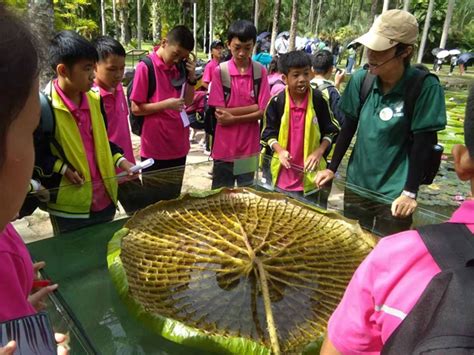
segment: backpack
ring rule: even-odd
[[[439,78],[435,75],[430,73],[429,69],[425,66],[421,64],[414,65],[415,70],[415,74],[410,84],[406,87],[404,95],[404,116],[408,118],[411,122],[413,115],[416,102],[420,95],[425,78],[429,76],[435,77],[439,82]],[[424,169],[424,175],[421,184],[425,184],[428,185],[432,183],[438,171],[440,166],[443,149],[441,145],[436,144],[432,147],[430,157],[426,162]],[[368,97],[377,76],[369,73],[366,69],[366,73],[362,82],[359,93],[359,103],[358,115],[359,115]],[[410,138],[410,147],[413,140],[413,135]]]
[[[130,98],[132,93],[134,79],[133,77],[127,86],[127,99],[129,110],[129,118],[131,129],[133,133],[139,136],[141,135],[143,125],[144,117],[142,116],[137,116],[132,113],[131,106],[131,102]],[[148,70],[148,81],[147,100],[148,102],[156,91],[156,80],[154,66],[152,60],[149,56],[147,56],[139,60],[145,64]]]
[[[392,334],[384,345],[381,354],[426,354],[435,355],[474,354],[474,237],[465,224],[445,223],[420,227],[418,231],[428,250],[442,271],[434,276],[409,314]]]
[[[227,61],[219,64],[221,80],[223,89],[225,103],[227,107],[229,101],[231,92],[231,79]],[[262,78],[262,65],[252,60],[253,86],[254,96],[257,102],[259,96]],[[217,123],[215,116],[215,107],[210,106],[206,109],[204,123],[204,128],[206,133],[212,136],[214,136]]]

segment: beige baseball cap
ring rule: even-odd
[[[352,42],[350,44],[359,43],[374,51],[383,51],[393,47],[399,43],[410,44],[415,44],[418,36],[418,24],[414,15],[406,11],[393,9],[395,10],[389,10],[377,17],[369,31]]]

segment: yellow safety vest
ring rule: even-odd
[[[64,155],[70,164],[83,176],[86,183],[82,185],[72,185],[69,180],[62,176],[55,200],[48,203],[48,211],[54,215],[75,218],[88,218],[92,202],[93,190],[89,165],[79,129],[74,118],[56,91],[53,86],[51,93],[51,97],[55,120],[55,138],[63,150]],[[117,197],[118,185],[115,176],[114,158],[110,148],[105,124],[100,107],[100,93],[91,90],[85,94],[89,105],[96,160],[104,185],[109,196],[115,205],[117,204]],[[52,144],[51,149],[54,155],[60,159],[61,155]]]
[[[308,104],[305,116],[304,143],[304,157],[305,159],[315,150],[320,146],[321,133],[316,118],[316,113],[313,105],[313,101],[312,97],[314,91],[310,88],[310,94],[308,98]],[[288,86],[285,90],[285,103],[283,115],[281,121],[278,138],[278,142],[283,149],[287,149],[289,133],[290,115],[290,95],[289,97]],[[316,174],[318,170],[324,170],[326,167],[326,162],[324,158],[321,158],[317,171],[305,173],[303,181],[304,194],[316,189],[314,181]],[[271,163],[272,185],[276,185],[281,166],[277,153],[274,151]]]

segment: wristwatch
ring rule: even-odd
[[[192,81],[188,79],[187,78],[187,83],[192,86],[196,85],[197,83],[197,79],[195,79]]]
[[[402,195],[406,196],[413,199],[416,199],[417,195],[418,194],[405,190],[403,190],[402,193]]]

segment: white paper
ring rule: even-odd
[[[187,114],[184,108],[180,113],[180,116],[184,127],[188,127],[190,124],[190,122]],[[180,98],[184,98],[185,90],[187,85],[186,83],[182,85],[182,86]]]

